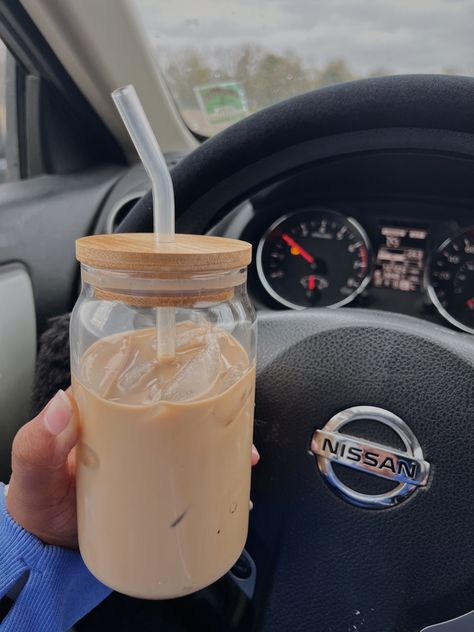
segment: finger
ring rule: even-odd
[[[17,503],[40,507],[46,504],[59,503],[69,491],[70,480],[68,462],[68,456],[78,439],[78,427],[73,402],[61,389],[38,416],[21,428],[14,439],[12,453],[12,476],[10,481],[8,498]]]
[[[257,450],[255,446],[256,445],[252,445],[251,462],[252,466],[256,465],[259,462],[260,458],[259,452]]]

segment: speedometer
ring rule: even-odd
[[[260,281],[269,294],[278,302],[290,308],[299,309],[307,307],[337,307],[349,303],[362,291],[369,281],[371,257],[368,239],[362,227],[353,219],[325,209],[307,209],[293,212],[280,218],[271,225],[260,241],[257,251],[257,268]]]
[[[452,324],[467,332],[474,333],[474,226],[454,238],[447,239],[435,252],[432,257],[429,268],[428,291],[430,298],[440,314]]]

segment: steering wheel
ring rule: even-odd
[[[253,475],[252,495],[254,504],[247,547],[257,566],[254,630],[313,632],[418,632],[427,626],[474,610],[474,430],[474,337],[396,314],[345,308],[260,313],[255,438],[262,458]],[[358,81],[321,89],[283,102],[253,115],[206,142],[173,169],[179,232],[205,231],[229,209],[272,181],[312,164],[377,151],[434,151],[471,161],[474,157],[474,78],[437,76],[401,76]],[[365,455],[368,448],[391,453],[418,455],[429,469],[423,486],[411,485],[407,465],[404,481],[378,477],[351,467],[343,457],[341,435],[348,446],[357,444]],[[119,229],[127,233],[152,230],[151,195],[147,195],[131,212]],[[344,428],[338,426],[325,445],[326,455],[314,456],[316,436],[336,414],[351,409]],[[375,506],[349,498],[343,487],[368,500],[387,496],[407,484],[409,494],[393,494],[395,500]],[[401,419],[409,443],[376,416]],[[375,459],[381,468],[380,453]]]

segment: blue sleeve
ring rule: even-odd
[[[73,624],[85,615],[110,594],[111,590],[94,578],[85,566],[79,553],[72,550],[45,544],[37,538],[20,527],[9,515],[6,509],[4,485],[0,483],[0,598],[6,595],[25,573],[29,573],[27,581],[6,617],[0,625],[0,632],[67,632]]]

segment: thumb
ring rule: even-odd
[[[72,401],[64,391],[60,390],[38,416],[21,428],[14,439],[12,451],[12,475],[9,487],[8,502],[13,501],[19,505],[31,506],[39,508],[60,503],[69,492],[70,478],[68,464],[68,455],[78,440],[78,427]]]

